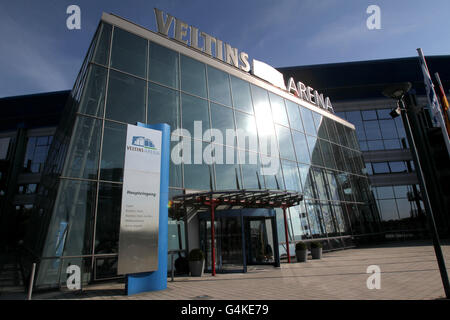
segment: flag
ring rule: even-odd
[[[434,123],[441,128],[443,136],[447,149],[449,155],[450,157],[450,144],[449,135],[447,131],[439,102],[436,94],[434,89],[434,85],[431,78],[421,47],[417,49],[419,55],[419,59],[424,78],[424,80],[428,102],[433,116]]]
[[[438,86],[438,91],[441,102],[442,110],[443,108],[444,117],[446,121],[450,121],[450,106],[446,96],[444,88],[441,81],[438,73],[436,71],[435,76]]]

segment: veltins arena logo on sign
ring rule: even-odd
[[[132,137],[131,146],[127,144],[127,150],[132,151],[143,152],[148,153],[157,154],[161,153],[159,151],[154,144],[151,139],[146,138],[143,136],[134,136]]]

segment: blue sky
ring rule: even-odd
[[[421,47],[426,55],[450,55],[450,0],[369,0],[229,0],[225,1],[205,0],[168,0],[162,1],[140,0],[79,1],[75,0],[8,1],[2,0],[0,4],[0,97],[70,89],[74,82],[102,12],[110,12],[128,19],[151,30],[156,31],[156,22],[152,8],[156,7],[216,37],[249,54],[250,59],[254,58],[276,67],[404,57],[417,55],[416,48]],[[66,7],[76,3],[81,9],[81,30],[68,30],[66,26]],[[381,8],[381,30],[367,30],[366,21],[369,16],[366,12],[367,7],[373,4]]]

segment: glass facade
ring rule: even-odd
[[[409,148],[401,116],[394,119],[389,115],[392,109],[374,109],[372,110],[337,112],[338,115],[356,126],[356,136],[357,136],[361,151],[391,150],[396,149]]]
[[[371,193],[355,131],[342,123],[295,103],[290,100],[209,65],[117,27],[101,23],[86,58],[68,103],[66,117],[59,126],[46,163],[37,209],[40,214],[40,231],[34,240],[43,260],[37,279],[37,286],[42,287],[63,281],[62,267],[77,257],[94,280],[116,276],[118,240],[126,124],[164,122],[170,124],[172,131],[179,128],[188,130],[172,133],[172,150],[183,148],[183,156],[192,159],[191,163],[170,164],[170,193],[174,195],[189,190],[221,190],[241,188],[265,188],[297,191],[304,194],[304,202],[288,210],[289,238],[293,242],[304,239],[336,237],[378,231],[379,221],[376,206],[370,206]],[[169,250],[184,249],[184,222],[169,219]],[[194,121],[201,121],[202,132],[213,127],[223,133],[223,139],[206,135],[194,135],[196,128]],[[211,149],[215,160],[210,164],[196,161],[196,147],[205,152]],[[280,241],[285,238],[281,211],[277,210],[277,218]],[[268,162],[278,170],[267,175]],[[268,136],[275,142],[269,146],[263,144]]]

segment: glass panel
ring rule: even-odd
[[[47,236],[46,244],[44,249],[43,256],[80,255],[92,253],[92,231],[96,192],[96,183],[85,181],[77,181],[66,179],[62,179],[58,192],[58,196]]]
[[[286,159],[294,161],[296,160],[295,156],[292,142],[291,133],[289,129],[285,127],[279,125],[275,125],[276,127],[277,136],[278,140],[280,153],[280,157]]]
[[[382,221],[398,220],[399,218],[397,210],[396,203],[394,199],[390,200],[379,200],[377,201],[379,206],[379,211],[381,214]]]
[[[333,151],[331,147],[331,143],[327,141],[319,139],[320,141],[323,157],[325,167],[335,169],[337,169],[337,167],[336,167],[333,155]]]
[[[273,118],[275,122],[281,124],[285,126],[289,126],[289,124],[288,120],[284,103],[284,99],[272,93],[269,93],[269,96],[272,109]]]
[[[146,81],[111,70],[110,73],[108,89],[108,96],[106,108],[106,118],[128,123],[132,124],[136,124],[136,122],[145,122],[145,113]]]
[[[337,169],[343,171],[347,170],[346,169],[345,162],[342,151],[342,147],[339,146],[335,144],[331,144],[333,153],[336,163]]]
[[[381,140],[376,140],[374,141],[368,141],[367,143],[369,151],[384,150],[383,141]]]
[[[323,200],[328,200],[327,187],[327,182],[324,177],[321,169],[317,168],[313,168],[314,179],[318,193],[319,198]]]
[[[365,131],[367,139],[368,140],[375,140],[382,139],[381,133],[378,121],[365,121],[364,124]]]
[[[96,224],[95,254],[118,253],[118,246],[120,225],[122,190],[122,185],[118,184],[100,183],[98,200]]]
[[[249,115],[241,112],[235,111],[236,123],[236,128],[238,129],[239,145],[240,148],[244,148],[253,151],[258,151],[258,145],[256,124],[254,116]]]
[[[245,112],[253,114],[252,102],[249,83],[230,75],[231,79],[231,83],[233,99],[233,103],[234,107]]]
[[[115,68],[140,77],[145,78],[146,74],[147,48],[147,40],[136,35],[115,27],[113,34],[113,39],[111,61],[111,67]]]
[[[210,179],[210,175],[212,180],[212,187],[214,184],[213,169],[202,160],[200,164],[195,164],[194,150],[196,149],[193,143],[201,143],[200,141],[195,141],[187,138],[183,138],[183,150],[190,150],[190,154],[191,164],[185,163],[184,166],[184,187],[188,189],[199,190],[211,190]],[[202,143],[202,150],[210,144]],[[191,143],[190,144],[190,149],[187,144]]]
[[[302,121],[300,114],[300,111],[298,105],[294,103],[289,100],[285,100],[289,118],[291,128],[300,131],[304,132]]]
[[[104,103],[106,89],[106,85],[107,69],[92,64],[90,65],[84,90],[79,106],[79,112],[99,117],[103,117]]]
[[[384,140],[384,145],[386,150],[401,149],[402,147],[400,141],[401,140],[395,139],[393,140]]]
[[[181,54],[181,88],[182,90],[196,95],[202,97],[206,98],[206,75],[205,64],[193,59],[187,57]]]
[[[397,206],[400,219],[410,218],[413,217],[414,210],[415,210],[412,205],[412,202],[409,202],[408,199],[396,199]]]
[[[76,120],[75,126],[72,137],[72,141],[66,158],[66,163],[62,175],[67,177],[71,177],[93,179],[97,179],[101,131],[101,121],[90,117],[78,116]]]
[[[335,125],[336,125],[337,133],[337,134],[339,138],[339,143],[344,146],[349,146],[349,144],[346,137],[345,129],[344,125],[341,124],[336,122]]]
[[[377,118],[377,114],[375,110],[365,110],[367,111],[362,111],[362,116],[363,120],[376,120]]]
[[[312,180],[310,166],[308,165],[299,164],[298,167],[299,169],[302,186],[302,188],[305,198],[316,198],[315,192],[315,187]]]
[[[113,181],[123,181],[123,175],[124,159],[126,140],[126,132],[127,128],[126,125],[105,121],[104,130],[104,134],[102,150],[101,168],[100,175],[100,180]]]
[[[179,88],[179,54],[176,52],[152,42],[150,42],[149,63],[149,80],[157,82],[173,88]]]
[[[306,108],[300,106],[301,114],[303,121],[304,128],[306,133],[310,135],[316,136],[316,132],[314,124],[314,120],[313,118],[312,111]]]
[[[320,145],[318,142],[316,137],[308,136],[309,135],[306,136],[309,148],[311,154],[312,164],[317,165],[324,166],[323,161],[322,154],[320,149]]]
[[[411,186],[403,185],[399,185],[401,186],[393,186],[396,198],[408,198],[408,194],[407,196],[408,191],[411,191],[412,193],[412,189]]]
[[[216,186],[216,190],[236,189],[238,188],[237,183],[238,181],[240,189],[243,187],[241,178],[239,165],[237,163],[237,153],[235,149],[228,147],[223,147],[224,160],[227,152],[233,155],[232,159],[234,160],[232,164],[226,164],[226,161],[222,164],[215,164]]]
[[[222,142],[218,141],[217,143],[221,143],[232,146],[236,146],[235,138],[231,139],[236,131],[234,129],[233,110],[230,108],[225,107],[212,103],[210,105],[211,110],[211,114],[212,128],[220,131],[222,135]],[[230,133],[234,133],[228,139],[227,137],[227,129]]]
[[[180,164],[176,164],[172,161],[170,161],[169,168],[169,186],[172,187],[182,187],[182,165]],[[171,150],[172,150],[177,147],[174,147],[174,144],[177,144],[177,142],[172,142],[171,140]]]
[[[100,27],[100,33],[93,56],[92,61],[96,62],[96,63],[108,66],[109,54],[110,41],[112,26],[108,24],[102,23]]]
[[[324,120],[326,124],[329,135],[330,140],[335,143],[339,144],[340,143],[339,136],[338,132],[336,128],[337,123],[333,120],[330,119],[326,117],[324,117]]]
[[[314,122],[316,129],[318,137],[327,140],[329,140],[329,138],[327,130],[325,117],[315,112],[312,112],[313,116]]]
[[[179,97],[179,93],[177,91],[164,87],[151,83],[149,83],[148,102],[148,106],[147,123],[149,124],[166,123],[170,125],[172,131],[180,127]]]
[[[274,136],[274,130],[273,123],[267,91],[258,87],[252,85],[252,90],[254,106],[256,117],[256,121],[259,137],[263,137]]]
[[[208,105],[207,101],[202,99],[191,96],[186,94],[182,94],[182,127],[188,130],[192,137],[194,136],[194,121],[201,121],[202,132],[210,128],[209,118]]]
[[[378,163],[372,163],[373,169],[373,173],[375,174],[379,174],[390,173],[389,167],[387,162],[380,162]]]
[[[390,115],[391,109],[377,109],[379,110],[375,110],[377,111],[378,119],[392,119],[392,117]]]
[[[404,173],[408,172],[406,165],[407,164],[403,161],[397,161],[395,162],[389,162],[389,165],[392,173]]]
[[[316,202],[307,200],[305,203],[306,203],[307,213],[308,211],[310,225],[311,229],[311,234],[313,237],[317,237],[326,236],[326,235],[322,221],[320,204]]]
[[[264,173],[264,178],[266,185],[266,189],[281,190],[285,190],[284,185],[280,161],[278,158],[272,158],[262,155],[261,156],[261,163],[263,164],[262,168]],[[261,182],[262,184],[262,179]]]
[[[95,257],[95,278],[96,280],[107,279],[115,278],[117,277],[117,273],[118,257]]]
[[[231,105],[230,82],[229,81],[228,74],[209,66],[208,66],[207,70],[208,74],[209,99],[220,103],[228,106],[232,106]]]
[[[378,199],[385,199],[394,198],[394,195],[392,186],[387,186],[385,187],[378,187],[376,188],[377,190]]]
[[[322,207],[322,213],[324,222],[328,236],[336,236],[336,230],[333,219],[330,205],[326,203],[322,203],[321,209]]]
[[[309,165],[310,161],[310,155],[305,135],[302,133],[296,131],[292,131],[292,132],[297,160],[299,162],[308,163]]]
[[[339,188],[338,187],[334,172],[332,171],[327,170],[326,172],[328,183],[328,189],[330,192],[330,196],[332,200],[340,200]]]
[[[260,165],[259,158],[258,154],[251,152],[243,151],[239,151],[239,158],[241,165],[243,184],[244,188],[249,189],[259,189],[258,180],[258,176],[262,187],[263,184],[262,179],[260,175]]]
[[[394,139],[398,138],[397,132],[394,120],[390,119],[392,120],[380,120],[379,123],[381,130],[383,140],[384,139]]]
[[[298,191],[301,192],[302,190],[300,184],[299,174],[298,173],[297,166],[294,162],[286,161],[282,161],[283,170],[283,174],[286,188],[286,190],[294,191]]]

